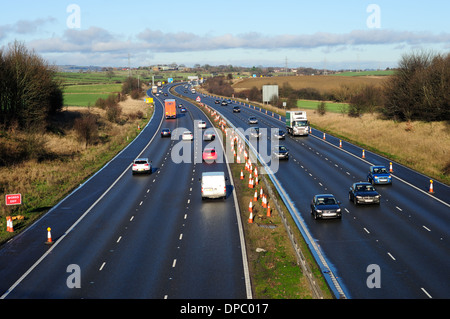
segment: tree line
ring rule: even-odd
[[[396,70],[382,86],[364,85],[352,87],[343,84],[337,89],[327,92],[321,92],[314,88],[293,89],[289,83],[284,83],[279,89],[279,98],[272,100],[271,104],[281,108],[283,100],[287,102],[288,107],[295,107],[299,99],[342,102],[347,103],[349,107],[345,110],[349,116],[356,117],[368,112],[372,113],[377,112],[387,119],[402,121],[420,120],[427,121],[450,121],[450,53],[445,55],[426,52],[420,52],[403,55]],[[238,98],[261,102],[262,98],[262,90],[255,87],[235,92],[229,79],[223,76],[208,78],[204,87],[211,93],[226,96],[234,96]],[[321,113],[325,112],[322,108]]]

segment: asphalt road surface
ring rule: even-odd
[[[362,159],[362,149],[345,142],[339,148],[339,139],[328,135],[323,140],[323,133],[313,129],[308,137],[287,137],[279,142],[290,150],[290,160],[279,162],[279,168],[275,175],[295,205],[313,238],[328,262],[348,298],[450,298],[450,251],[449,247],[450,221],[450,187],[434,181],[434,194],[428,194],[430,178],[394,162],[393,185],[375,185],[377,191],[382,195],[380,205],[354,205],[348,198],[348,191],[352,183],[366,180],[370,164],[382,164],[389,168],[389,160],[367,151]],[[253,115],[259,119],[258,127],[267,129],[280,128],[285,130],[284,119],[263,110],[234,102],[225,106],[214,103],[217,97],[200,95],[202,102],[220,112],[238,128],[245,130],[249,127],[248,118]],[[340,201],[343,215],[341,220],[314,220],[310,213],[310,203],[314,194],[332,193]],[[269,147],[259,147],[260,154],[270,155],[271,142],[263,140]],[[185,93],[179,86],[176,91],[194,99],[198,94]],[[233,105],[240,105],[241,113],[232,113]]]
[[[194,126],[194,120],[207,118],[195,107],[184,102],[187,113],[178,113],[177,119],[167,120],[163,118],[163,97],[155,97],[156,104],[153,118],[135,141],[119,154],[100,171],[62,201],[28,229],[0,247],[0,295],[4,298],[146,298],[164,299],[185,298],[226,298],[241,299],[251,297],[242,238],[237,217],[235,196],[232,184],[228,180],[226,200],[201,200],[199,179],[203,171],[224,171],[229,178],[226,163],[201,163],[201,151],[205,145],[200,134],[195,136],[193,141],[182,141],[179,135],[172,138],[161,138],[160,131],[163,126],[179,133],[186,130],[198,133]],[[147,157],[152,161],[153,169],[151,175],[131,175],[131,162],[138,157]],[[46,245],[47,227],[51,227],[53,245]],[[188,159],[181,163],[181,158]]]

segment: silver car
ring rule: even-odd
[[[248,124],[258,124],[258,119],[255,117],[252,117],[248,118]]]

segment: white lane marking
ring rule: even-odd
[[[388,252],[388,255],[395,261],[396,260],[390,252]]]
[[[175,268],[177,260],[175,258],[173,261],[172,268]]]
[[[119,243],[122,237],[123,236],[119,236],[116,242],[117,243]]]
[[[430,232],[431,232],[431,230],[425,226],[423,224],[422,226],[423,228]]]
[[[420,289],[431,299],[433,297],[423,288]]]
[[[106,263],[107,262],[103,262],[103,263],[99,269],[99,271],[103,271],[102,270],[104,267]]]

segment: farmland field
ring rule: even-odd
[[[341,85],[355,86],[367,84],[371,84],[379,87],[389,77],[371,76],[286,76],[279,76],[277,77],[255,78],[242,79],[233,84],[233,88],[237,91],[254,87],[261,89],[263,85],[278,85],[280,88],[284,83],[288,83],[295,90],[307,88],[315,88],[321,93],[329,92],[336,89],[339,89]]]

